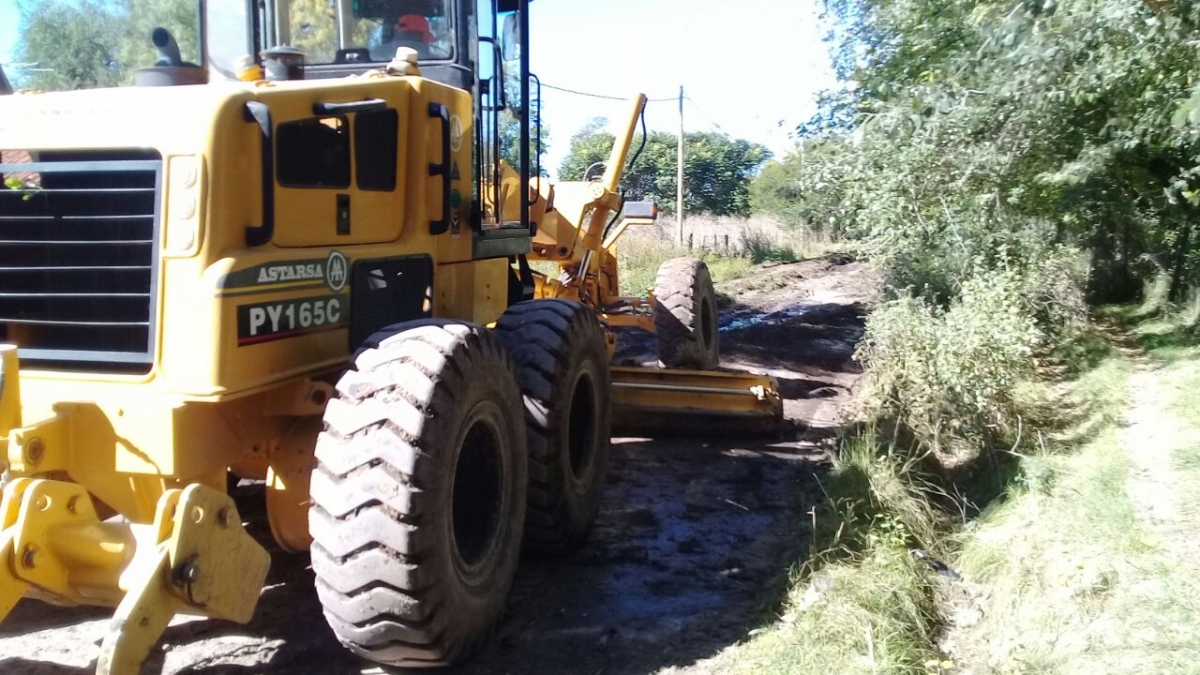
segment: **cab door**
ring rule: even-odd
[[[278,92],[278,96],[268,96],[274,124],[275,224],[272,242],[281,247],[336,246],[396,241],[402,233],[405,213],[406,147],[409,125],[409,87],[401,80],[334,86],[327,80],[322,83]]]

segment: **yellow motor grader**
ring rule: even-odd
[[[269,529],[285,551],[310,551],[319,599],[336,639],[369,660],[413,668],[465,661],[485,643],[500,617],[522,547],[553,552],[579,546],[597,517],[613,421],[647,425],[707,420],[739,427],[770,426],[782,417],[777,387],[770,378],[717,371],[716,299],[704,263],[684,259],[666,264],[649,298],[619,295],[615,243],[626,227],[653,220],[653,208],[621,202],[618,187],[646,100],[636,97],[601,181],[550,185],[534,165],[528,0],[334,0],[327,5],[299,0],[202,0],[199,4],[199,54],[181,55],[169,30],[154,30],[159,61],[135,73],[137,87],[0,96],[0,521],[0,619],[21,599],[116,606],[96,672],[135,674],[175,613],[248,622],[268,569],[268,554],[247,532],[227,488],[231,477],[264,480]],[[694,370],[610,367],[617,325],[655,331],[663,365]],[[501,160],[501,116],[507,110],[520,122],[516,167]],[[531,271],[529,260],[557,262],[556,279]]]

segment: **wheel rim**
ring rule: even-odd
[[[569,458],[572,475],[577,481],[585,477],[590,469],[595,450],[597,417],[596,410],[596,395],[594,381],[588,372],[582,372],[576,382],[572,392],[567,428],[567,439]]]
[[[452,506],[452,523],[455,552],[463,570],[468,574],[479,571],[491,551],[496,545],[500,535],[504,497],[502,445],[498,431],[491,420],[476,418],[463,437],[454,475]]]

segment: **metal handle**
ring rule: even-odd
[[[274,223],[274,190],[275,184],[273,160],[273,147],[272,138],[273,126],[271,112],[266,104],[256,101],[248,101],[244,108],[244,117],[247,122],[254,122],[259,125],[261,132],[261,166],[263,189],[262,199],[263,203],[263,221],[261,225],[247,227],[245,233],[245,243],[249,248],[268,244],[273,237]]]
[[[313,112],[317,115],[328,115],[367,112],[385,110],[387,107],[387,102],[382,99],[369,99],[360,101],[337,103],[318,102],[313,104]]]
[[[543,133],[541,112],[542,108],[542,84],[540,78],[535,74],[531,73],[530,78],[537,84],[537,93],[535,99],[537,103],[536,120],[537,131],[536,144],[536,167],[534,175],[540,180],[542,173],[542,166],[541,162],[543,149],[542,144],[542,133]],[[529,200],[529,206],[535,205],[540,197],[540,193],[535,192],[533,196]],[[531,223],[530,227],[535,228],[536,224]]]
[[[441,200],[443,209],[441,220],[430,220],[430,234],[439,235],[449,230],[451,223],[451,188],[452,174],[451,167],[452,159],[451,155],[450,122],[449,110],[444,104],[436,103],[430,103],[428,113],[430,118],[438,118],[441,128],[442,163],[430,163],[428,170],[430,176],[442,176],[442,191]]]

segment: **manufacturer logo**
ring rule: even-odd
[[[341,291],[347,283],[349,271],[349,265],[345,256],[341,253],[337,251],[332,251],[326,261],[325,270],[326,282],[330,289],[336,293]]]
[[[266,284],[310,280],[321,280],[324,276],[320,262],[314,263],[303,263],[263,266],[259,268],[256,280],[258,284]]]

